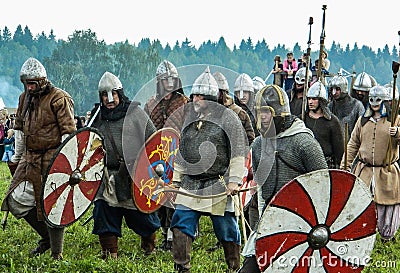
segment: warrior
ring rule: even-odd
[[[290,104],[290,109],[292,114],[296,116],[298,116],[302,114],[303,99],[305,87],[306,77],[306,68],[304,67],[300,69],[299,69],[295,76],[295,82],[293,86],[289,91],[290,97],[289,96]],[[308,74],[309,80],[308,78],[308,83],[312,82],[311,81],[311,71],[309,70]]]
[[[287,183],[298,175],[321,169],[327,169],[327,167],[322,149],[310,130],[306,128],[303,121],[290,113],[289,100],[285,91],[277,85],[267,85],[257,93],[255,105],[257,121],[257,127],[260,132],[260,136],[256,138],[252,145],[253,165],[254,178],[258,186],[258,207],[260,211],[260,218],[265,207],[277,192]],[[256,230],[249,237],[248,241],[244,247],[242,254],[245,258],[242,268],[238,271],[241,273],[253,272],[260,272],[255,253],[255,248]]]
[[[150,117],[157,129],[160,129],[164,127],[171,127],[180,131],[183,122],[184,110],[184,105],[188,102],[189,98],[185,96],[182,87],[182,83],[178,73],[177,69],[170,61],[164,60],[157,66],[156,75],[157,83],[155,96],[151,97],[144,107],[145,111]],[[161,249],[166,250],[171,250],[173,237],[170,225],[173,212],[173,207],[169,204],[165,204],[159,208],[158,213],[162,226],[163,240],[161,244]]]
[[[246,135],[237,114],[217,102],[218,96],[218,85],[208,68],[195,80],[190,95],[193,103],[188,104],[188,109],[181,135],[179,150],[175,163],[173,177],[173,184],[184,192],[188,191],[212,197],[221,193],[223,197],[206,199],[186,196],[182,194],[177,195],[175,203],[176,207],[172,220],[171,226],[174,235],[172,251],[175,269],[179,272],[190,272],[190,254],[199,218],[203,215],[209,216],[213,222],[214,230],[218,240],[222,244],[229,272],[234,272],[239,268],[240,260],[240,247],[241,241],[237,218],[238,199],[235,195],[238,191],[244,171],[244,159],[247,143]]]
[[[327,106],[328,102],[328,94],[324,85],[320,81],[316,81],[310,88],[307,93],[307,102],[306,113],[304,122],[307,128],[308,128],[313,132],[315,137],[321,146],[327,163],[330,169],[338,169],[344,152],[344,139],[342,129],[338,118],[332,114]]]
[[[256,95],[258,91],[266,85],[264,81],[261,77],[257,76],[256,76],[252,78],[253,82],[254,92]]]
[[[132,184],[131,176],[128,171],[133,169],[136,158],[145,142],[156,130],[148,116],[139,106],[139,102],[131,101],[125,95],[121,81],[113,74],[105,71],[100,80],[98,86],[98,91],[100,103],[97,103],[91,113],[99,113],[92,116],[92,127],[96,128],[104,134],[106,151],[106,169],[107,175],[103,176],[102,186],[98,191],[94,203],[93,216],[94,224],[92,233],[98,235],[102,251],[102,259],[117,258],[118,254],[118,238],[122,236],[121,229],[123,217],[129,229],[141,236],[141,246],[147,256],[155,250],[156,238],[156,232],[160,226],[160,222],[156,212],[147,214],[137,210],[133,200],[131,188]]]
[[[229,94],[229,85],[227,80],[223,74],[219,72],[215,72],[213,75],[216,80],[218,84],[219,90],[219,97],[218,102],[224,105],[235,112],[238,116],[242,123],[243,128],[246,132],[249,147],[251,145],[255,137],[255,134],[250,117],[246,111],[235,103],[233,99]],[[249,206],[244,207],[244,215],[247,221],[249,222],[250,228],[253,228],[258,219],[257,201],[251,200]],[[252,180],[253,175],[250,167],[246,179],[248,181]],[[263,83],[257,80],[256,79],[257,85]]]
[[[350,96],[361,101],[364,106],[365,110],[367,108],[368,102],[368,95],[371,88],[377,85],[377,83],[375,79],[370,75],[365,72],[363,72],[358,75],[357,76],[352,87]]]
[[[328,103],[329,110],[336,116],[337,116],[341,124],[343,133],[345,135],[346,123],[348,126],[348,130],[347,135],[350,136],[353,129],[358,118],[363,115],[364,111],[365,111],[362,102],[352,97],[348,93],[348,84],[347,80],[344,76],[340,75],[335,75],[329,82],[328,86],[329,90],[329,94],[332,96],[332,100]]]
[[[258,133],[255,128],[254,107],[254,90],[253,81],[248,74],[242,73],[236,78],[234,86],[234,102],[239,106],[245,110],[249,116],[251,120],[253,129],[256,137]]]
[[[218,98],[218,102],[223,105],[235,112],[238,116],[242,123],[242,125],[246,133],[248,141],[248,145],[251,145],[255,137],[255,134],[250,117],[246,111],[235,103],[233,98],[229,95],[229,86],[228,82],[226,78],[222,73],[217,71],[213,75],[214,79],[217,81],[219,92]]]
[[[182,87],[182,83],[178,73],[177,69],[170,61],[164,60],[158,65],[156,72],[156,78],[157,82],[156,90],[156,94],[149,99],[144,106],[144,110],[150,117],[157,129],[157,130],[166,126],[166,121],[168,126],[178,130],[179,131],[183,117],[183,108],[182,106],[188,102],[188,97],[185,96]],[[178,114],[176,111],[181,107]]]
[[[350,139],[347,145],[347,159],[343,158],[341,164],[341,169],[350,170],[350,165],[357,155],[359,159],[355,166],[353,173],[366,183],[371,190],[377,207],[377,220],[378,230],[383,240],[389,240],[394,237],[400,223],[400,198],[399,194],[400,176],[400,170],[397,161],[399,158],[400,128],[400,116],[396,113],[391,113],[391,109],[385,98],[387,91],[385,87],[378,85],[371,88],[369,92],[369,101],[367,109],[363,115],[358,119]],[[394,125],[391,124],[392,114],[396,115]]]
[[[44,175],[57,148],[68,136],[76,130],[74,119],[74,103],[70,95],[65,91],[55,87],[47,77],[47,73],[43,65],[36,58],[28,58],[21,67],[20,78],[25,90],[20,96],[15,121],[16,152],[12,159],[13,162],[18,162],[12,181],[2,205],[2,210],[9,211],[18,219],[23,217],[41,237],[37,247],[30,252],[31,256],[43,254],[51,247],[51,257],[56,260],[62,259],[64,235],[64,228],[55,228],[47,224],[44,220],[40,206],[43,181]]]
[[[245,73],[241,73],[236,79],[234,88],[235,100],[239,106],[243,108],[247,112],[250,117],[255,137],[259,136],[259,132],[256,127],[254,108],[254,99],[256,91],[258,91],[265,85],[263,81],[251,79],[249,75]],[[248,219],[250,223],[250,228],[253,229],[259,218],[257,203],[257,196],[254,194],[250,202],[249,206],[245,207],[244,211],[246,219]],[[247,181],[252,180],[253,176],[252,168],[251,167],[247,176]],[[246,227],[248,232],[251,231]]]

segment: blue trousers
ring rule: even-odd
[[[116,236],[121,237],[122,235],[121,228],[122,224],[122,220],[124,217],[126,223],[129,228],[139,235],[143,237],[148,237],[156,231],[161,226],[160,221],[158,217],[156,212],[149,214],[143,213],[137,210],[123,208],[113,207],[109,206],[104,200],[98,200],[94,202],[93,219],[94,217],[94,225],[92,233],[98,235],[109,233],[115,234]]]
[[[233,242],[240,245],[241,241],[240,233],[237,218],[233,212],[225,212],[224,216],[218,216],[192,210],[182,206],[178,205],[176,208],[172,218],[171,228],[177,228],[183,233],[189,236],[193,239],[195,238],[195,234],[199,221],[201,215],[207,215],[211,218],[215,235],[219,241],[229,242]]]

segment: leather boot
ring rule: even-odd
[[[62,251],[63,253],[64,233],[64,228],[58,228],[48,227],[48,230],[50,239],[51,253],[51,257],[55,260],[62,260],[63,258]]]
[[[99,235],[99,241],[102,248],[102,260],[106,260],[110,257],[116,259],[118,256],[118,237],[115,235],[111,233],[105,233],[107,234],[103,234]]]
[[[37,212],[36,208],[34,208],[29,211],[27,215],[23,217],[29,224],[41,237],[41,238],[38,243],[38,246],[30,252],[30,256],[33,257],[33,256],[37,256],[44,253],[49,249],[50,249],[50,239],[48,231],[47,226],[44,221],[38,221],[37,216]]]
[[[249,256],[251,257],[246,257],[244,260],[243,265],[238,272],[239,273],[261,273],[261,272],[258,265],[257,260],[255,256]]]
[[[222,244],[224,250],[225,260],[228,266],[228,271],[226,272],[235,272],[239,269],[240,265],[240,248],[241,246],[233,242],[228,242],[224,241],[220,243]]]
[[[190,256],[192,245],[192,238],[189,236],[183,233],[178,229],[176,228],[172,229],[173,233],[172,250],[174,262],[174,267],[177,272],[190,272],[191,265],[190,264]]]
[[[150,237],[141,237],[141,247],[144,251],[144,255],[147,255],[145,256],[152,254],[154,251],[155,253],[156,239],[156,233],[154,233],[149,236]]]

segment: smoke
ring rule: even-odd
[[[0,77],[0,97],[3,99],[4,103],[7,108],[17,108],[18,104],[19,95],[23,92],[22,91],[21,89],[15,86],[13,86],[9,77],[1,76]]]

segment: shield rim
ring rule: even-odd
[[[106,151],[104,148],[104,135],[97,129],[93,127],[84,127],[75,131],[68,136],[56,150],[53,155],[50,161],[45,174],[43,178],[41,193],[40,200],[40,206],[43,217],[45,219],[46,223],[53,227],[57,228],[70,226],[81,218],[90,208],[94,201],[94,199],[91,201],[89,206],[84,210],[82,214],[73,221],[67,224],[63,225],[58,225],[51,222],[48,218],[45,212],[44,205],[44,191],[46,182],[50,171],[54,162],[60,153],[60,152],[69,141],[74,137],[81,132],[86,131],[90,131],[95,133],[100,136],[103,145],[104,157],[105,162]],[[104,173],[103,173],[101,178],[100,185],[96,192],[94,195],[95,197],[103,182],[103,179]],[[103,165],[106,167],[106,164]]]
[[[135,190],[136,184],[134,179],[137,167],[138,162],[140,157],[146,149],[146,145],[158,134],[160,134],[164,131],[172,131],[178,138],[180,141],[180,133],[175,129],[171,127],[164,127],[151,134],[151,135],[145,142],[143,146],[142,146],[140,150],[139,155],[135,161],[133,168],[133,172],[131,176],[131,180],[132,180],[131,186],[132,198],[136,207],[139,211],[143,213],[150,214],[157,211],[163,205],[161,204],[157,205],[156,204],[154,209],[150,210],[144,210],[138,206],[137,202],[135,198]],[[179,143],[178,145],[178,150],[179,148]]]

